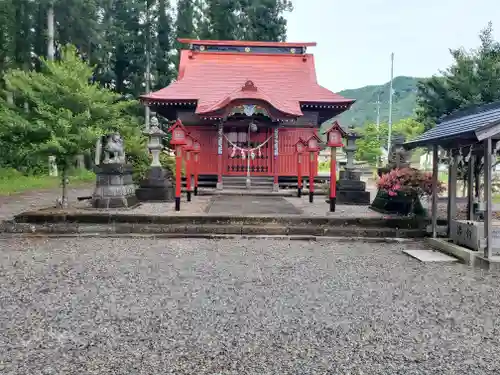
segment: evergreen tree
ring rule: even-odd
[[[292,11],[293,7],[291,1],[287,0],[243,0],[242,8],[245,15],[241,19],[241,27],[244,31],[244,39],[248,40],[265,41],[286,41],[287,22],[284,16],[284,12]]]
[[[160,89],[167,86],[175,77],[175,72],[171,66],[172,38],[172,18],[170,14],[170,4],[169,0],[159,0],[158,13],[159,11],[158,20],[158,26],[156,56],[155,54],[157,78],[156,76],[155,88]]]
[[[467,51],[460,49],[450,50],[454,61],[452,65],[442,73],[442,76],[434,76],[419,83],[417,101],[418,105],[417,114],[420,121],[424,123],[427,129],[431,127],[442,117],[458,110],[492,102],[500,99],[500,44],[494,40],[492,26],[490,22],[480,34],[481,45],[477,50]]]

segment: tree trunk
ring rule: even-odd
[[[47,34],[48,38],[47,53],[47,57],[50,61],[54,60],[55,51],[54,44],[55,33],[54,26],[55,21],[54,20],[54,7],[53,3],[50,3],[47,12]]]
[[[67,185],[68,184],[67,171],[67,166],[63,166],[62,171],[62,192],[61,207],[64,209],[68,207]]]

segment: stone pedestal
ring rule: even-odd
[[[155,202],[174,201],[175,196],[174,185],[172,182],[172,174],[167,170],[157,166],[155,167],[151,167],[145,180],[141,182],[140,186],[136,191],[136,195],[139,201],[144,202]]]
[[[111,164],[102,164],[95,167],[96,179],[96,185],[92,199],[92,206],[95,208],[128,208],[136,206],[138,202],[135,192],[135,186],[132,177],[133,169],[131,165],[125,164],[113,163]]]
[[[340,173],[340,178],[337,182],[337,189],[336,194],[337,200],[337,204],[346,205],[370,205],[370,193],[366,191],[366,183],[360,180],[360,172],[342,171]]]

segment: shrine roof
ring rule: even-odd
[[[195,48],[181,51],[178,80],[167,87],[158,91],[141,96],[144,101],[157,104],[182,101],[196,103],[196,115],[208,114],[221,110],[232,101],[248,99],[266,102],[285,115],[297,117],[303,115],[301,104],[315,104],[342,110],[348,109],[354,100],[345,98],[319,85],[317,81],[313,54],[305,54],[305,48],[315,44],[309,43],[245,42],[225,41],[203,41],[179,40],[186,43],[195,43]],[[216,46],[214,50],[210,50],[209,46]],[[299,51],[304,53],[296,53],[295,47]],[[229,52],[223,48],[230,48]]]
[[[444,117],[436,126],[417,137],[415,139],[404,144],[405,148],[409,149],[436,144],[444,146],[449,146],[458,145],[462,143],[477,143],[489,137],[498,138],[500,134],[500,102],[495,102],[489,104],[475,107],[470,109],[462,110]]]

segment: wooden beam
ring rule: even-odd
[[[476,136],[478,140],[479,141],[483,141],[489,138],[491,139],[492,137],[500,134],[500,121],[496,121],[475,131]]]
[[[437,194],[438,172],[438,145],[433,145],[433,163],[432,186],[432,237],[435,238],[437,237],[437,198],[438,198]]]
[[[492,149],[492,143],[491,138],[487,138],[484,142],[485,143],[484,166],[484,195],[485,199],[484,226],[484,235],[486,239],[486,245],[484,249],[484,256],[489,259],[492,255],[492,157],[491,153]]]

